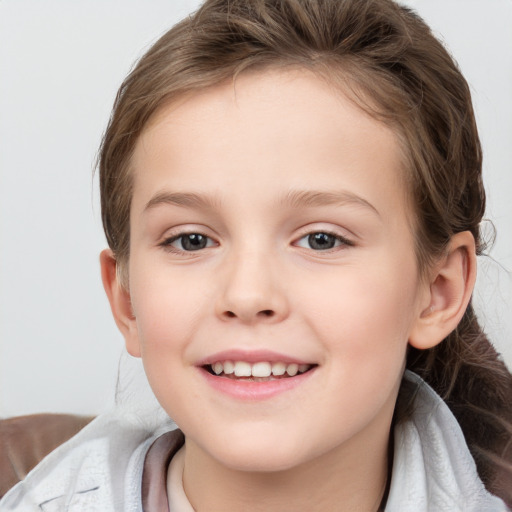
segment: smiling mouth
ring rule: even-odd
[[[300,374],[306,373],[316,366],[312,364],[302,364],[278,362],[270,362],[264,361],[253,363],[242,361],[218,361],[214,363],[205,365],[202,367],[212,375],[236,380],[257,381],[263,382],[273,380],[290,378]]]

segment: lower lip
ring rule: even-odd
[[[268,399],[285,392],[293,389],[305,382],[314,372],[316,368],[311,369],[307,372],[290,377],[266,381],[253,381],[220,377],[213,375],[203,368],[198,368],[209,385],[216,390],[233,398],[248,401],[260,401]]]

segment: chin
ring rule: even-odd
[[[280,472],[289,470],[298,466],[303,462],[295,457],[282,455],[277,457],[272,453],[251,452],[239,453],[230,454],[223,454],[218,458],[218,462],[229,469],[234,471],[266,473]]]
[[[225,441],[223,446],[218,444],[213,447],[209,447],[208,452],[219,463],[233,471],[256,472],[276,472],[289,470],[300,465],[305,462],[308,458],[307,454],[297,450],[298,443],[286,443],[276,437],[265,440],[260,436],[258,440],[255,436],[240,440],[230,440],[228,448]]]

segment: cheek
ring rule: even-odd
[[[193,334],[193,329],[199,319],[185,307],[184,301],[177,300],[173,297],[166,297],[167,292],[158,297],[154,295],[143,301],[144,306],[137,309],[137,329],[143,358],[150,357],[157,359],[169,353],[177,352]]]
[[[192,281],[187,273],[180,270],[172,272],[168,267],[151,264],[139,265],[138,269],[147,269],[132,274],[131,284],[133,309],[136,317],[138,336],[144,368],[153,391],[164,407],[169,410],[167,402],[170,398],[168,390],[180,385],[183,381],[183,372],[188,371],[191,361],[189,351],[198,332],[207,321],[205,317],[206,305],[212,304],[211,287],[205,279]],[[179,393],[172,393],[172,400],[179,400]]]
[[[156,397],[165,410],[173,417],[186,406],[183,394],[172,390],[178,390],[183,386],[186,366],[185,361],[186,348],[199,321],[195,313],[193,296],[176,293],[176,288],[165,285],[161,280],[155,283],[148,279],[143,288],[138,288],[138,292],[134,298],[134,310],[136,315],[138,334],[143,365],[150,385]],[[188,389],[186,396],[190,397],[194,390]]]
[[[187,277],[187,273],[182,271],[173,271],[160,263],[153,261],[146,262],[143,266],[134,261],[134,266],[138,271],[132,273],[131,286],[132,305],[137,322],[137,326],[142,350],[151,348],[151,351],[163,351],[171,349],[191,338],[195,329],[199,323],[201,310],[200,303],[204,299],[206,290],[202,288],[201,280],[191,282]]]
[[[417,284],[414,264],[404,262],[404,265],[389,265],[375,268],[361,266],[350,268],[338,269],[329,276],[312,281],[309,291],[308,321],[320,339],[329,344],[331,350],[349,355],[360,361],[395,356],[397,352],[403,354],[407,345],[410,330],[414,322]],[[299,291],[296,295],[302,297],[307,296]]]

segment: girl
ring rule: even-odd
[[[103,415],[49,457],[2,500],[0,510],[118,510],[225,511],[229,510],[502,511],[512,504],[512,378],[479,327],[471,306],[477,256],[485,248],[478,229],[486,205],[481,177],[481,153],[467,84],[446,51],[414,13],[389,0],[210,0],[194,15],[170,30],[145,55],[122,85],[102,144],[99,161],[103,224],[110,248],[101,254],[102,277],[115,319],[131,355],[141,357],[154,395],[179,429],[164,424],[149,431],[117,414]]]

